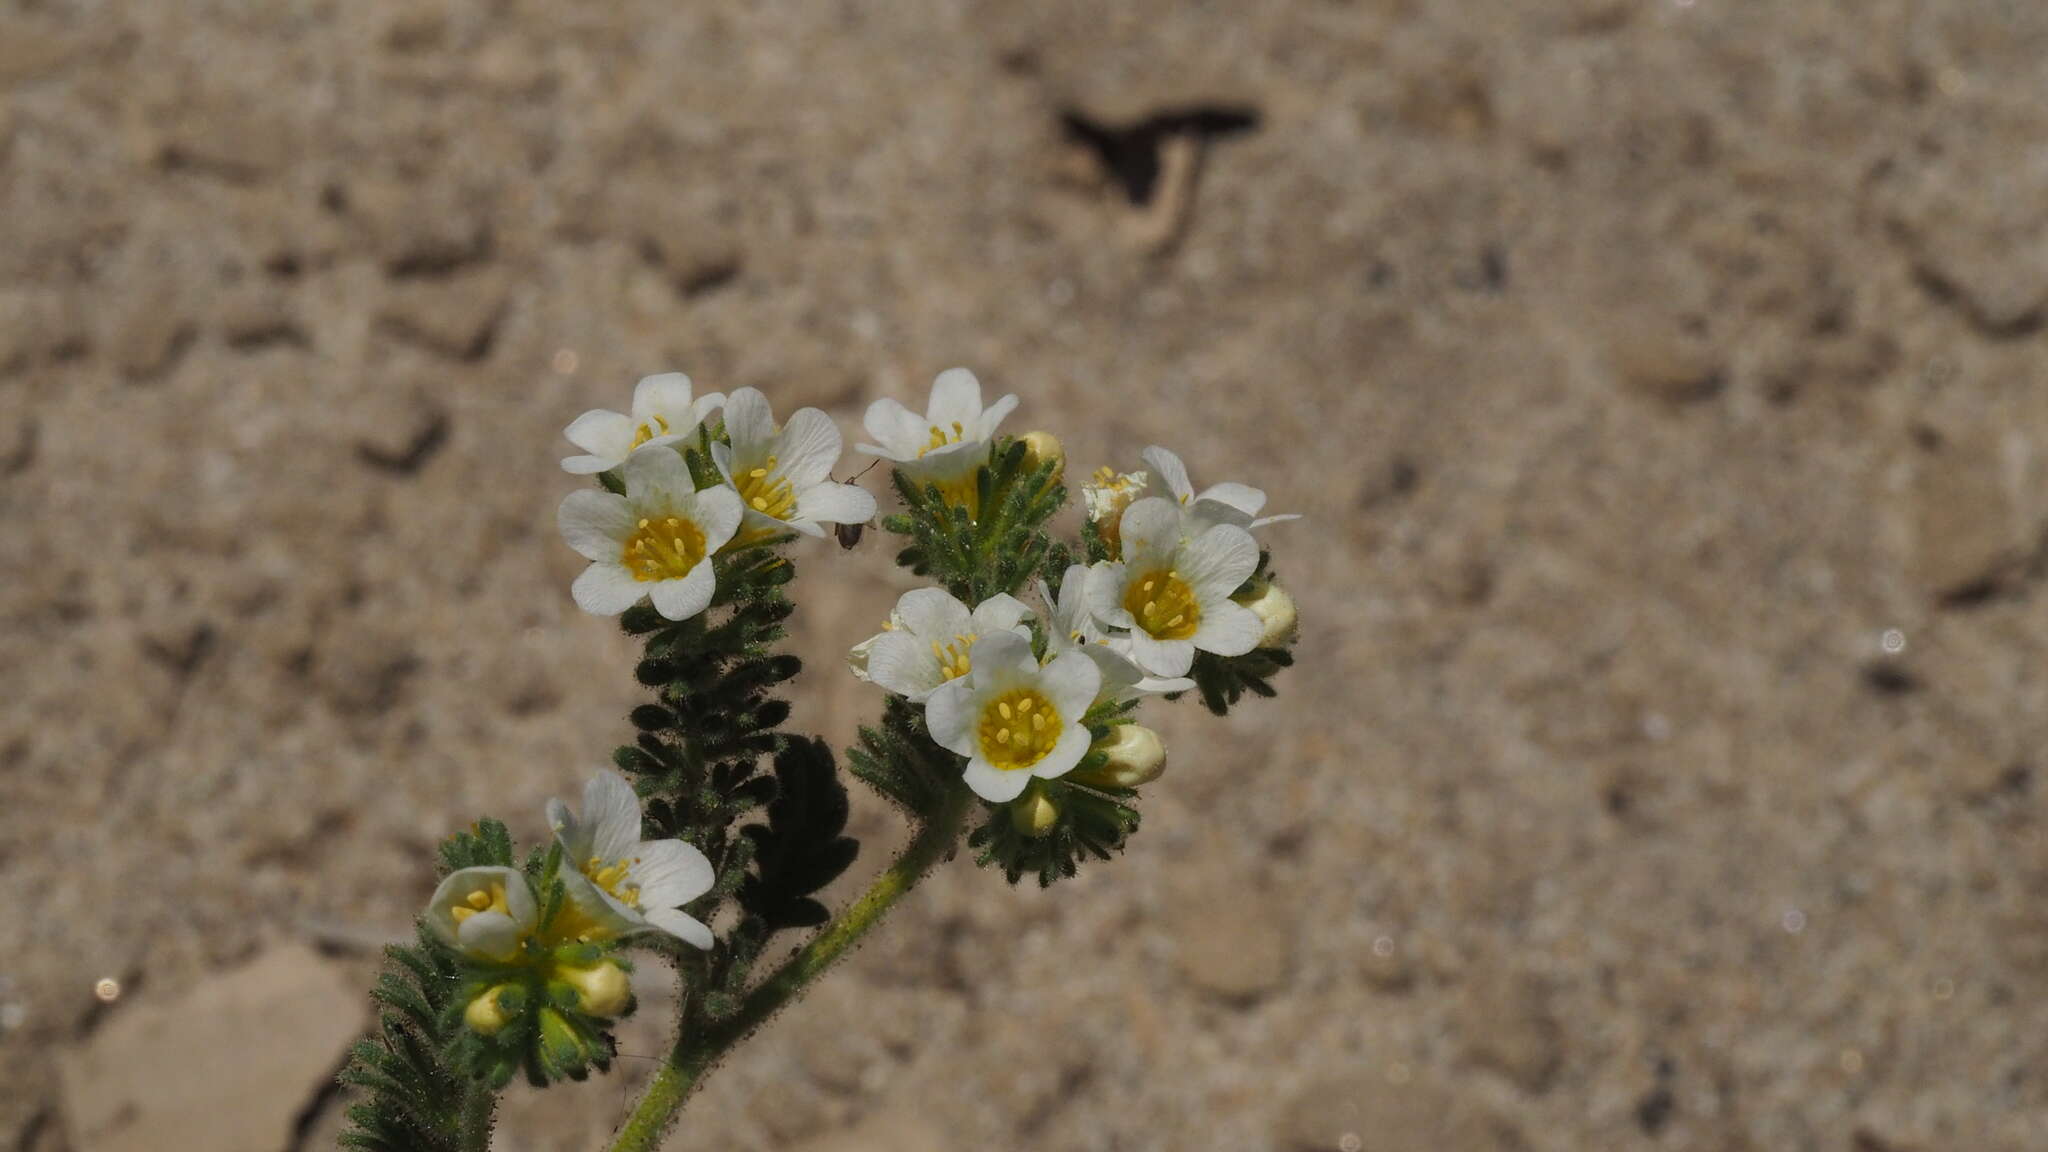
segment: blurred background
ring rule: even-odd
[[[1068,445],[1071,476],[1173,445],[1201,483],[1241,479],[1308,519],[1266,532],[1306,626],[1281,695],[1216,721],[1192,702],[1148,709],[1173,753],[1128,853],[1046,893],[956,861],[812,995],[719,1070],[672,1149],[1551,1152],[1596,1148],[1914,1152],[2048,1148],[2048,844],[2041,835],[2048,694],[2048,7],[2028,0],[1506,0],[1206,3],[552,3],[545,0],[0,0],[0,941],[0,1147],[26,1152],[331,1148],[341,1102],[324,1087],[364,1016],[376,951],[424,902],[436,839],[488,811],[524,835],[629,733],[632,646],[568,600],[578,562],[553,531],[564,423],[662,369],[831,411],[853,443],[863,407],[964,364]],[[839,665],[907,585],[875,533],[857,552],[801,546],[797,721],[843,744],[881,699]],[[596,1149],[659,1054],[666,993],[654,978],[614,1076],[510,1102],[499,1149]],[[877,799],[856,793],[864,879],[904,833]]]

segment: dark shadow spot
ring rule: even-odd
[[[2038,334],[2048,327],[2048,306],[2038,305],[2015,315],[1995,314],[1962,286],[1932,266],[1923,261],[1914,263],[1912,271],[1916,283],[1932,301],[1956,311],[1987,339],[2003,341],[2023,339]]]
[[[1186,135],[1203,142],[1257,130],[1263,118],[1256,108],[1236,105],[1196,105],[1162,111],[1128,125],[1116,126],[1093,118],[1077,110],[1066,110],[1059,115],[1065,137],[1093,152],[1108,175],[1118,183],[1131,205],[1143,206],[1151,202],[1161,171],[1160,147],[1171,136]]]
[[[695,297],[715,291],[735,281],[741,272],[741,261],[735,256],[708,261],[679,277],[677,283],[677,289],[683,297]]]
[[[1892,661],[1880,660],[1866,665],[1862,673],[1864,682],[1870,689],[1881,694],[1895,696],[1908,694],[1918,691],[1922,686],[1921,679],[1903,666]]]
[[[227,333],[225,337],[228,346],[237,352],[251,353],[278,346],[284,346],[302,349],[310,347],[310,338],[296,323],[288,320],[273,320],[238,328]]]
[[[1667,1056],[1659,1060],[1656,1067],[1656,1085],[1638,1101],[1635,1114],[1638,1125],[1646,1134],[1654,1137],[1668,1122],[1676,1106],[1676,1098],[1669,1086],[1675,1075],[1675,1067]]]
[[[358,458],[376,469],[397,475],[414,475],[444,446],[450,431],[450,420],[444,412],[435,411],[406,444],[395,450],[360,440],[356,446]]]
[[[189,678],[213,650],[219,636],[211,623],[202,622],[182,636],[170,639],[146,636],[141,643],[146,657],[169,670],[181,680]]]
[[[8,448],[4,455],[0,455],[0,475],[15,475],[27,470],[35,461],[39,446],[39,427],[32,417],[25,420],[16,435],[14,444]]]

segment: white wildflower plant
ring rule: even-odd
[[[727,399],[724,410],[726,443],[714,443],[710,450],[722,477],[742,501],[747,529],[763,536],[790,529],[811,536],[825,535],[821,524],[862,524],[874,517],[877,506],[871,494],[856,485],[834,482],[830,475],[841,454],[843,441],[839,430],[822,410],[808,406],[793,413],[786,425],[776,426],[766,395],[755,389],[742,387]]]
[[[1079,540],[1060,539],[1050,525],[1068,501],[1064,450],[1051,432],[1002,435],[1015,395],[984,405],[981,381],[962,368],[939,374],[921,415],[890,399],[867,409],[865,453],[889,461],[896,506],[883,511],[862,486],[833,479],[843,437],[823,410],[798,406],[779,424],[769,397],[755,388],[700,395],[681,373],[643,378],[628,413],[585,412],[565,432],[581,451],[562,466],[595,482],[559,505],[562,538],[587,564],[568,589],[580,609],[616,619],[640,651],[631,673],[648,695],[628,714],[634,732],[584,784],[579,804],[548,801],[544,843],[521,854],[504,824],[487,817],[447,840],[416,944],[395,948],[378,990],[379,1029],[354,1051],[345,1079],[365,1090],[346,1140],[359,1147],[487,1147],[497,1093],[517,1074],[540,1086],[609,1069],[616,1022],[636,1011],[635,962],[671,965],[680,986],[670,1053],[609,1146],[617,1152],[651,1152],[700,1078],[860,941],[886,910],[964,843],[978,864],[1049,885],[1119,851],[1137,828],[1140,793],[1165,782],[1166,744],[1137,712],[1193,693],[1220,716],[1247,694],[1268,696],[1300,630],[1298,610],[1249,532],[1267,523],[1264,493],[1242,484],[1195,490],[1179,457],[1153,446],[1140,472],[1104,470],[1080,490],[1088,513]],[[784,649],[795,565],[857,547],[870,521],[900,540],[897,562],[922,582],[889,608],[886,626],[848,654],[853,675],[876,686],[880,712],[845,755],[849,773],[910,818],[911,840],[864,893],[835,910],[822,893],[857,859],[841,762],[823,740],[785,731],[799,662]]]
[[[576,605],[595,615],[617,615],[647,597],[662,616],[673,621],[687,620],[706,609],[716,588],[712,556],[732,539],[744,515],[739,494],[728,488],[697,489],[684,459],[673,451],[659,450],[634,454],[621,469],[624,494],[598,490],[573,491],[561,504],[557,520],[568,545],[591,563],[571,588]]]
[[[1033,779],[1056,779],[1078,766],[1093,740],[1083,720],[1100,690],[1101,671],[1083,652],[1070,650],[1041,665],[1028,639],[998,632],[978,639],[972,647],[972,669],[941,686],[927,701],[927,723],[933,739],[944,748],[966,758],[963,779],[979,798],[999,803],[1015,800]]]
[[[1259,568],[1259,549],[1246,529],[1231,524],[1189,525],[1186,512],[1173,501],[1149,496],[1126,509],[1120,525],[1124,559],[1097,563],[1087,574],[1086,599],[1096,620],[1115,632],[1111,644],[1151,675],[1171,678],[1188,674],[1197,651],[1228,657],[1245,655],[1256,647],[1265,627],[1256,615],[1231,598]]]
[[[968,369],[954,367],[939,374],[933,383],[923,417],[891,398],[876,400],[867,410],[863,426],[874,442],[858,445],[858,450],[894,463],[902,474],[914,483],[935,485],[954,505],[972,505],[976,473],[987,464],[993,439],[1003,419],[1019,405],[1018,397],[1009,393],[984,408],[980,380]]]
[[[676,838],[642,840],[642,806],[631,784],[615,771],[599,771],[585,785],[580,815],[557,798],[547,804],[547,819],[563,855],[562,876],[572,901],[590,912],[591,918],[615,937],[649,930],[663,932],[700,949],[710,949],[715,941],[709,926],[679,909],[708,892],[716,881],[713,867],[700,850]]]
[[[584,412],[565,429],[564,436],[585,453],[562,459],[562,469],[572,474],[596,474],[616,469],[638,450],[669,446],[689,440],[708,416],[726,402],[719,392],[694,397],[692,380],[681,372],[647,376],[636,384],[629,414],[600,409]]]
[[[891,612],[882,632],[857,645],[849,659],[858,677],[920,704],[942,685],[969,672],[971,646],[982,636],[1006,631],[1029,639],[1030,608],[1007,593],[999,593],[971,609],[941,588],[921,588],[905,593]]]

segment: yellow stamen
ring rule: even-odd
[[[773,475],[778,463],[776,456],[769,456],[763,465],[750,470],[736,480],[736,487],[744,502],[756,511],[776,519],[786,519],[794,509],[796,499],[791,483],[785,478]]]
[[[684,577],[704,559],[706,539],[702,530],[694,521],[675,516],[668,516],[657,520],[642,518],[623,546],[621,562],[638,581],[649,582]]]
[[[932,642],[931,647],[940,669],[943,679],[949,681],[966,675],[971,669],[970,654],[971,646],[976,637],[972,635],[962,634],[955,636],[949,644],[942,644],[936,641]]]
[[[979,727],[981,753],[993,766],[1003,770],[1026,770],[1035,765],[1049,753],[1057,742],[1059,731],[1059,717],[1051,702],[1035,689],[1023,688],[1009,691],[983,706]],[[1031,723],[1027,729],[1005,723],[1017,714],[1030,714]]]
[[[450,910],[451,919],[459,925],[480,912],[495,911],[510,916],[506,898],[506,889],[503,883],[493,883],[486,889],[479,889],[470,893],[463,902]]]
[[[632,448],[637,449],[659,435],[667,435],[671,430],[671,425],[664,417],[656,415],[648,422],[643,422],[638,426]]]
[[[1199,629],[1200,609],[1191,586],[1174,569],[1149,572],[1145,579],[1130,585],[1123,599],[1123,607],[1132,614],[1139,628],[1157,639],[1187,639]]]

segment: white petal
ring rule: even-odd
[[[1300,514],[1278,514],[1272,516],[1257,518],[1253,520],[1249,527],[1256,529],[1271,524],[1300,520],[1304,517]]]
[[[779,472],[798,492],[828,479],[842,452],[843,442],[841,434],[829,416],[817,408],[807,407],[793,413],[779,436],[776,451]]]
[[[979,636],[974,642],[969,655],[970,668],[969,677],[978,689],[1010,684],[1036,677],[1039,667],[1028,639],[1011,632],[998,632]]]
[[[1004,418],[1018,406],[1019,400],[1015,394],[1006,394],[987,408],[980,418],[978,438],[985,441],[992,439]]]
[[[636,580],[624,567],[614,563],[593,563],[572,583],[572,598],[579,608],[594,615],[609,616],[618,615],[638,602],[648,591],[650,585]]]
[[[1217,525],[1182,545],[1176,562],[1177,570],[1193,590],[1206,615],[1211,601],[1227,597],[1238,589],[1258,566],[1259,548],[1247,530],[1230,525]]]
[[[564,867],[559,874],[565,888],[565,894],[577,912],[601,926],[595,938],[600,940],[628,935],[645,928],[645,921],[639,913],[625,905],[599,887],[574,867]]]
[[[579,820],[566,803],[558,798],[551,798],[546,802],[545,810],[550,829],[568,859],[579,862],[587,860],[591,855],[593,831],[590,825]]]
[[[968,678],[960,678],[943,684],[931,693],[925,705],[927,727],[935,743],[959,755],[972,756],[977,752],[974,733],[976,699]]]
[[[573,475],[589,475],[607,471],[619,464],[619,460],[591,455],[578,455],[562,458],[561,463],[562,470]]]
[[[1086,755],[1092,745],[1092,738],[1086,727],[1077,722],[1068,724],[1062,731],[1058,740],[1042,759],[1032,766],[1031,775],[1043,778],[1056,778],[1072,770]]]
[[[626,499],[637,508],[668,510],[695,490],[695,485],[681,454],[671,448],[657,447],[634,452],[623,465],[621,473],[626,489]]]
[[[1125,557],[1135,563],[1139,557],[1160,558],[1171,554],[1179,545],[1183,535],[1185,512],[1176,502],[1160,497],[1147,497],[1133,502],[1125,511],[1120,522],[1120,535]]]
[[[998,769],[977,753],[970,758],[964,773],[964,781],[976,795],[989,802],[1002,803],[1013,800],[1025,790],[1033,776],[1031,771]]]
[[[652,584],[651,598],[655,608],[665,618],[672,621],[687,620],[702,612],[709,604],[715,591],[715,578],[712,561],[708,557],[697,564],[682,578],[658,581]]]
[[[1101,686],[1101,673],[1094,660],[1081,650],[1069,650],[1048,663],[1040,672],[1040,687],[1061,718],[1068,722],[1078,722],[1097,697]]]
[[[632,403],[632,417],[636,423],[647,423],[657,416],[665,418],[671,425],[670,432],[677,434],[686,432],[693,399],[693,387],[689,377],[681,373],[664,373],[644,377],[637,382]]]
[[[940,373],[934,380],[927,407],[927,419],[930,424],[950,433],[955,422],[970,434],[977,428],[983,414],[979,381],[972,372],[964,368],[953,368]]]
[[[558,525],[567,544],[580,555],[589,560],[616,563],[621,556],[623,543],[633,532],[634,518],[630,506],[624,498],[606,491],[584,489],[567,494],[558,510]]]
[[[1097,620],[1110,627],[1129,628],[1134,627],[1135,619],[1131,612],[1123,606],[1122,600],[1129,577],[1127,566],[1119,562],[1101,562],[1089,569],[1084,593],[1089,612]]]
[[[468,917],[456,929],[456,945],[460,950],[496,960],[506,960],[516,955],[526,931],[510,917],[493,910],[487,910]]]
[[[1141,669],[1127,657],[1102,644],[1089,643],[1074,649],[1084,654],[1096,664],[1100,679],[1098,699],[1121,702],[1146,679]]]
[[[696,398],[691,404],[690,415],[693,425],[701,425],[714,412],[722,409],[727,399],[723,392],[710,392]]]
[[[732,446],[734,459],[745,464],[765,457],[775,436],[771,407],[765,395],[756,388],[740,388],[726,398],[723,415],[726,430]]]
[[[673,908],[655,908],[647,911],[644,916],[649,924],[701,950],[708,950],[713,947],[714,937],[709,927],[687,914]]]
[[[929,429],[926,421],[892,398],[884,398],[871,403],[864,416],[864,427],[876,444],[859,446],[861,451],[902,462],[916,458],[917,453],[928,441]]]
[[[857,680],[864,682],[872,682],[870,671],[871,653],[876,644],[887,633],[880,633],[855,645],[848,651],[847,662],[850,670]]]
[[[827,481],[803,490],[797,501],[796,514],[799,518],[811,521],[841,524],[862,524],[873,518],[877,510],[875,498],[864,489],[854,485]]]
[[[1181,458],[1176,454],[1161,446],[1151,445],[1140,456],[1162,480],[1176,501],[1185,504],[1194,494],[1189,475]]]
[[[1006,593],[999,593],[975,607],[972,614],[972,625],[975,631],[983,634],[1010,630],[1031,614],[1030,607]]]
[[[715,552],[729,542],[741,523],[744,507],[736,491],[725,486],[694,493],[690,516],[704,534],[707,554]]]
[[[916,703],[924,701],[944,680],[938,659],[932,652],[929,644],[903,629],[897,629],[882,634],[876,638],[868,654],[867,671],[873,682]]]
[[[825,534],[815,521],[802,519],[793,511],[790,519],[784,520],[769,516],[751,508],[745,508],[742,528],[745,533],[780,534],[792,531],[814,537],[821,537]]]
[[[575,446],[596,457],[611,460],[614,465],[625,458],[632,446],[635,430],[633,421],[627,415],[607,410],[592,410],[584,413],[571,422],[564,431],[565,437]]]
[[[1176,677],[1185,675],[1191,667],[1195,648],[1189,640],[1159,640],[1140,630],[1135,630],[1120,639],[1120,649],[1143,669],[1154,676],[1165,677]]]
[[[1226,598],[1216,603],[1203,605],[1199,627],[1189,642],[1195,648],[1226,656],[1242,655],[1256,647],[1264,628],[1263,622],[1250,610]]]
[[[627,857],[640,841],[641,821],[640,802],[632,786],[621,774],[609,769],[601,769],[587,781],[583,790],[581,820],[590,826],[592,838],[590,855],[608,864]],[[580,868],[588,860],[573,860],[572,864]]]
[[[1195,686],[1195,681],[1185,677],[1167,678],[1147,677],[1138,681],[1133,690],[1141,694],[1171,694],[1192,690]]]
[[[647,908],[673,908],[694,900],[708,892],[715,882],[714,869],[706,856],[695,847],[679,839],[640,842],[633,850],[634,861],[630,869],[632,881],[640,886],[640,903]]]
[[[942,589],[927,587],[906,592],[898,600],[894,613],[901,623],[901,627],[919,639],[944,643],[959,635],[972,633],[974,629],[972,613],[965,605]]]
[[[1197,504],[1207,502],[1221,504],[1240,512],[1247,517],[1256,516],[1266,503],[1267,497],[1264,491],[1241,483],[1228,482],[1212,485],[1194,498]]]

